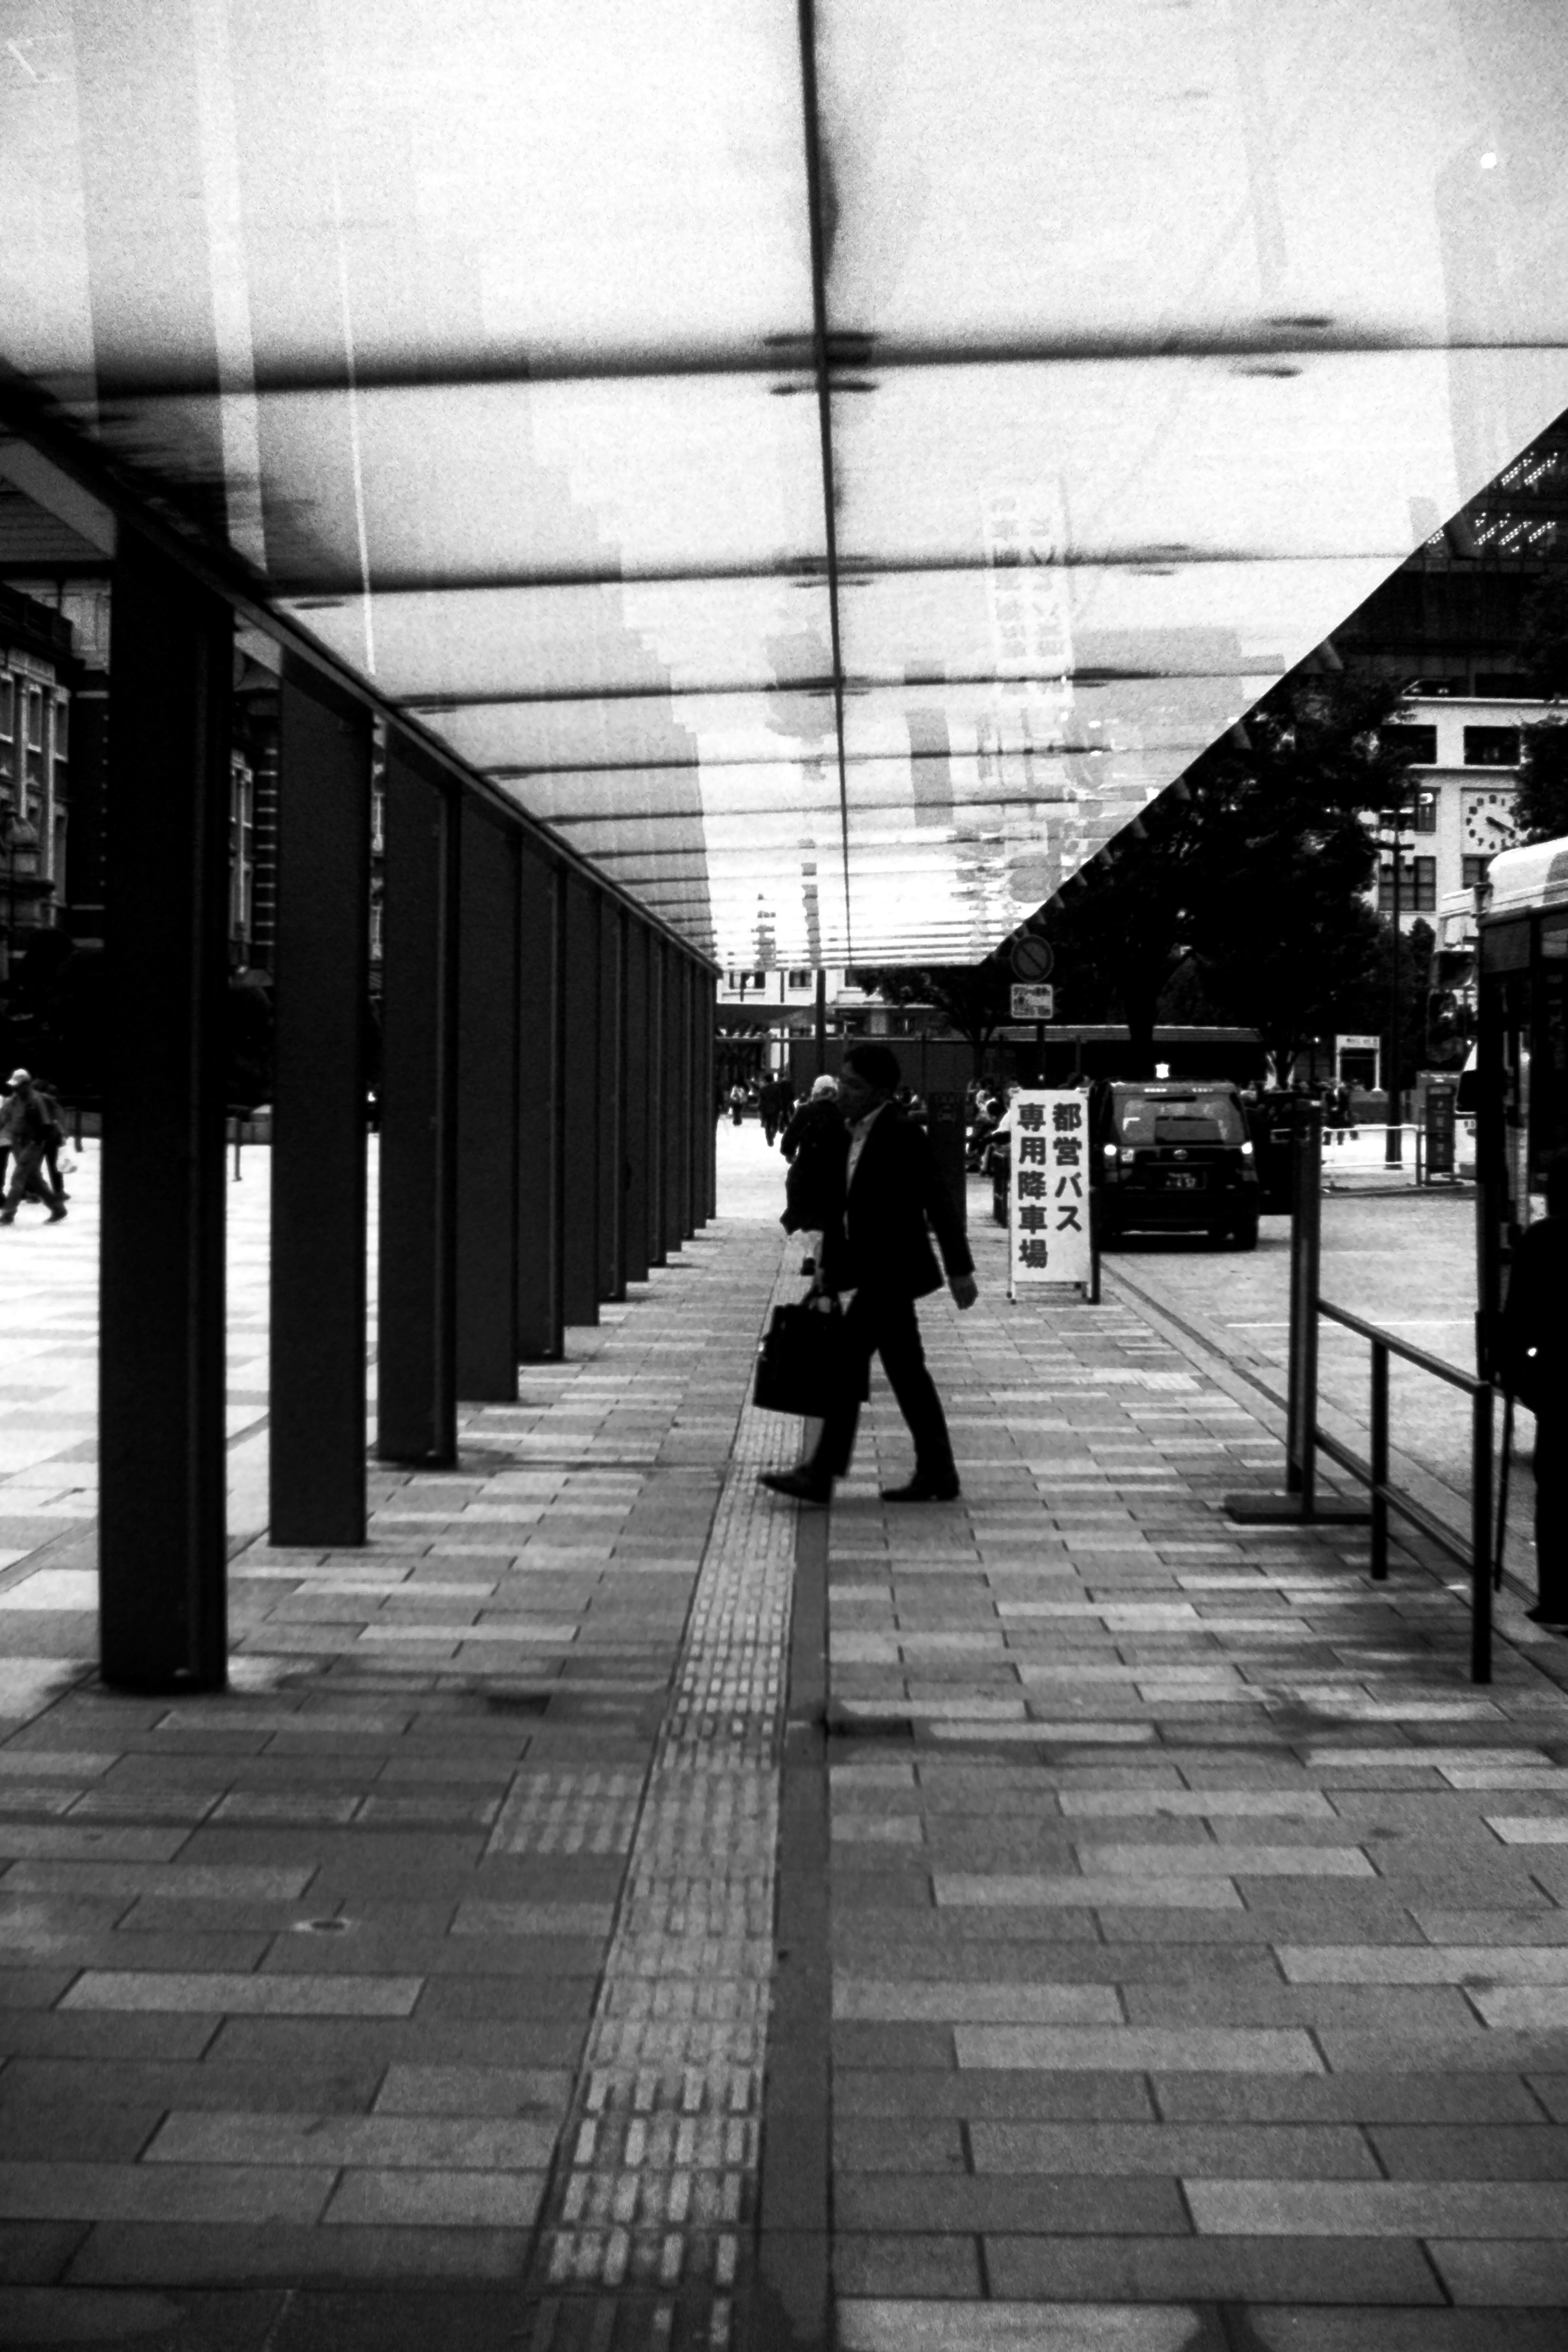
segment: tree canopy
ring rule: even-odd
[[[1555,716],[1523,730],[1522,760],[1513,813],[1519,843],[1527,844],[1559,839],[1568,835],[1568,722]]]
[[[977,1076],[984,1053],[999,1027],[1009,1019],[1011,974],[1005,960],[994,956],[975,964],[964,966],[879,966],[856,968],[849,976],[853,983],[898,1006],[930,1005],[971,1045]]]
[[[1281,1076],[1305,1042],[1330,1024],[1342,1003],[1366,994],[1379,964],[1381,924],[1363,897],[1373,872],[1377,848],[1366,815],[1409,801],[1409,762],[1380,737],[1402,698],[1396,683],[1342,673],[1289,676],[1255,708],[1245,723],[1210,748],[1079,882],[1045,909],[1042,926],[1059,950],[1062,1005],[1076,1018],[1113,1000],[1128,1025],[1136,1061],[1151,1068],[1159,1004],[1179,972],[1217,1015],[1256,1027]]]

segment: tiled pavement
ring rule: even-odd
[[[962,1505],[902,1513],[877,1502],[874,1473],[904,1466],[902,1426],[880,1391],[857,1469],[829,1517],[758,1502],[752,1479],[794,1432],[742,1409],[751,1349],[782,1265],[776,1232],[756,1216],[722,1219],[552,1368],[526,1368],[519,1406],[474,1412],[451,1476],[378,1477],[373,1544],[353,1555],[245,1550],[235,1563],[236,1690],[221,1700],[130,1703],[92,1686],[76,1571],[22,1559],[1,1574],[0,1650],[28,1669],[0,1696],[0,2343],[134,2340],[151,2352],[508,2345],[536,2352],[816,2343],[830,2259],[838,2342],[854,2352],[1001,2346],[1052,2352],[1542,2352],[1568,2341],[1568,1704],[1529,1648],[1505,1639],[1490,1689],[1469,1688],[1460,1602],[1414,1563],[1374,1594],[1352,1531],[1231,1529],[1220,1493],[1277,1472],[1279,1450],[1242,1404],[1122,1304],[1007,1307],[984,1226],[980,1307],[926,1314],[965,1482]]]

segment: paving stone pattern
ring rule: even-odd
[[[89,1570],[26,1527],[0,1574],[0,2343],[133,2339],[153,2352],[392,2352],[462,2341],[466,2352],[775,2352],[778,2315],[751,2299],[766,2107],[783,1729],[797,1513],[753,1486],[796,1431],[744,1408],[754,1334],[790,1258],[759,1202],[717,1223],[551,1367],[525,1367],[519,1404],[473,1411],[450,1475],[375,1475],[372,1542],[353,1554],[244,1548],[234,1563],[234,1690],[181,1703],[114,1697],[93,1684]],[[1223,1492],[1278,1476],[1278,1444],[1216,1378],[1121,1302],[1005,1304],[997,1235],[978,1223],[982,1305],[923,1310],[965,1485],[958,1506],[889,1509],[876,1486],[908,1470],[907,1437],[879,1382],[857,1463],[828,1518],[831,1997],[791,2029],[831,2039],[832,2273],[844,2351],[1548,2352],[1568,2301],[1568,1705],[1509,1602],[1491,1687],[1468,1684],[1468,1618],[1448,1578],[1402,1554],[1386,1588],[1368,1585],[1362,1533],[1231,1528]],[[236,1385],[255,1379],[264,1245],[240,1214]],[[0,1283],[31,1283],[67,1226],[14,1232]],[[264,1396],[234,1400],[240,1447],[264,1452]]]
[[[995,1251],[981,1233],[983,1307],[936,1322],[931,1355],[954,1412],[963,1503],[911,1516],[879,1507],[863,1486],[834,1511],[831,1536],[834,2252],[840,2343],[847,2347],[1127,2345],[1399,2348],[1556,2344],[1568,2295],[1568,1699],[1506,1638],[1489,1689],[1468,1684],[1468,1616],[1444,1579],[1402,1555],[1388,1587],[1368,1584],[1363,1530],[1233,1528],[1220,1510],[1224,1491],[1279,1475],[1279,1452],[1193,1352],[1180,1356],[1125,1304],[997,1306]]]

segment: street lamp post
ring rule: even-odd
[[[1402,1166],[1402,1099],[1399,1071],[1401,1006],[1400,862],[1402,803],[1386,813],[1393,842],[1391,902],[1392,929],[1390,968],[1386,1084],[1385,1166],[1392,1168]]]

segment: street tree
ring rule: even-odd
[[[1150,1074],[1160,1001],[1179,971],[1194,961],[1209,998],[1259,1031],[1281,1072],[1340,997],[1353,991],[1376,951],[1377,922],[1363,900],[1377,856],[1368,816],[1409,803],[1409,762],[1381,736],[1401,703],[1399,685],[1367,676],[1296,672],[1280,681],[1237,727],[1207,750],[1096,862],[1078,887],[1060,893],[1045,911],[1044,927],[1061,955],[1064,997],[1080,959],[1091,990],[1104,989],[1128,1025],[1132,1072]]]
[[[994,955],[973,965],[857,967],[849,975],[852,983],[894,1005],[905,1008],[930,1006],[969,1044],[973,1056],[973,1074],[978,1079],[984,1052],[1010,1014],[1011,971],[1005,960]]]
[[[1568,722],[1558,715],[1523,729],[1521,765],[1513,812],[1519,842],[1526,844],[1560,839],[1568,835]]]

